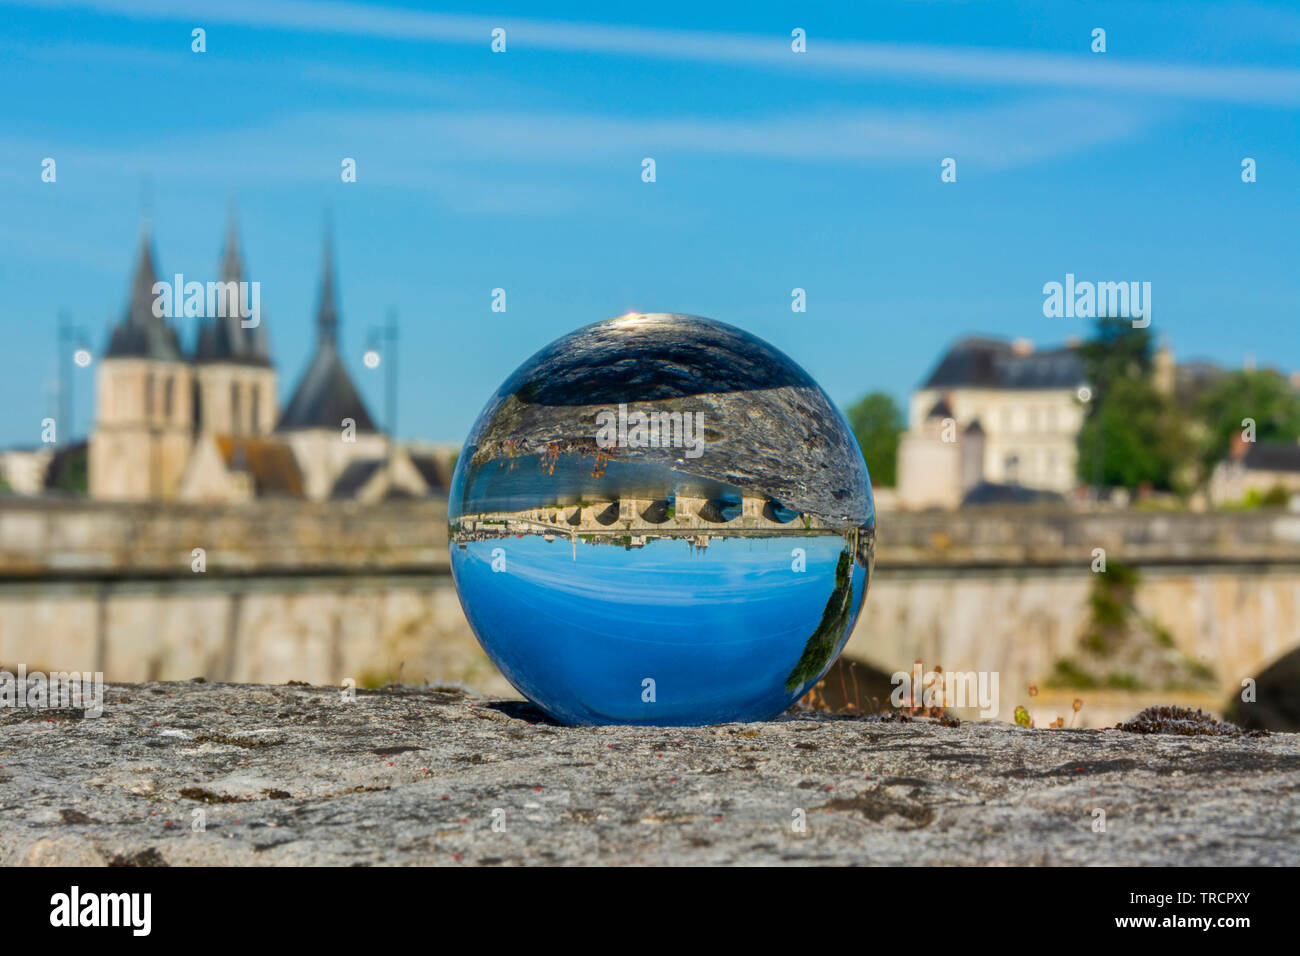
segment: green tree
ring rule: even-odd
[[[890,395],[880,392],[872,392],[862,398],[849,409],[847,415],[850,426],[860,446],[873,483],[885,487],[893,487],[896,483],[896,464],[899,436],[904,427],[903,415]]]
[[[1141,378],[1121,378],[1114,381],[1101,399],[1090,403],[1089,414],[1078,437],[1078,475],[1085,483],[1099,480],[1106,487],[1123,487],[1133,491],[1145,483],[1156,490],[1187,491],[1186,468],[1195,456],[1180,410],[1170,398],[1158,392],[1149,380]]]
[[[1195,412],[1204,425],[1204,432],[1199,450],[1199,478],[1202,482],[1208,479],[1215,466],[1229,454],[1233,437],[1243,432],[1245,418],[1255,421],[1255,439],[1260,442],[1300,440],[1300,396],[1283,376],[1272,370],[1248,371],[1243,370],[1230,373],[1201,395],[1195,402]]]
[[[1093,338],[1081,346],[1079,351],[1092,394],[1078,439],[1078,475],[1082,481],[1133,490],[1146,483],[1158,490],[1187,491],[1187,470],[1196,457],[1184,415],[1174,400],[1155,389],[1152,374],[1153,341],[1148,329],[1134,328],[1128,319],[1099,318]]]
[[[83,442],[57,452],[51,462],[46,476],[45,487],[49,489],[77,495],[88,495],[88,445]]]
[[[1084,366],[1094,402],[1099,403],[1115,382],[1124,379],[1150,379],[1153,361],[1153,342],[1149,329],[1133,327],[1129,319],[1102,318],[1097,320],[1093,337],[1079,347],[1079,354]]]

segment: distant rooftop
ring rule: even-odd
[[[983,337],[969,337],[957,342],[943,357],[924,384],[925,388],[1055,389],[1074,389],[1085,383],[1084,367],[1075,349],[1066,345],[1042,351],[1027,351],[1023,344]]]
[[[1263,442],[1261,443],[1251,443],[1242,459],[1244,466],[1253,471],[1282,472],[1300,472],[1300,443],[1292,442]]]
[[[258,497],[277,495],[298,498],[304,497],[304,482],[297,460],[287,443],[269,438],[221,435],[216,438],[217,448],[229,469],[251,475]]]

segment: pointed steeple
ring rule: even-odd
[[[136,268],[131,281],[125,313],[116,326],[111,330],[109,343],[105,353],[105,358],[134,357],[170,361],[181,361],[182,355],[176,330],[164,317],[154,315],[155,294],[153,288],[157,278],[150,228],[146,219],[142,233]]]
[[[327,224],[324,240],[323,265],[323,275],[317,320],[318,338],[321,344],[328,343],[335,346],[337,339],[338,319],[334,285],[332,236]]]
[[[277,427],[278,432],[323,428],[338,429],[343,419],[352,419],[358,432],[373,432],[377,430],[361,396],[343,364],[337,345],[338,316],[335,297],[332,243],[327,225],[324,243],[323,275],[317,320],[318,340],[316,351],[283,413]]]
[[[237,308],[231,308],[226,315],[206,317],[200,321],[195,354],[196,362],[232,362],[248,364],[270,365],[270,358],[264,311],[259,317],[259,325],[246,329]],[[243,301],[243,266],[239,248],[236,208],[233,199],[229,207],[226,234],[220,268],[220,282],[234,284],[233,302],[237,305]]]
[[[126,321],[141,328],[147,328],[153,319],[154,285],[157,280],[157,271],[154,260],[151,234],[147,231],[142,233],[136,268],[132,281],[127,310]]]
[[[237,213],[233,198],[229,204],[224,253],[221,270],[221,281],[226,282],[232,281],[237,282],[242,279],[242,264],[240,258],[238,244]]]

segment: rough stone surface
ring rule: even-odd
[[[1029,730],[995,722],[945,726],[791,714],[769,723],[698,728],[565,728],[550,724],[527,704],[475,697],[457,689],[396,688],[360,693],[348,703],[335,688],[189,683],[108,686],[103,717],[85,720],[77,711],[0,710],[0,864],[149,865],[564,864],[1166,864],[1295,865],[1300,862],[1300,735],[1248,739],[1139,735],[1119,731]],[[1106,833],[1093,832],[1096,808],[1105,810]],[[206,816],[206,830],[194,832],[195,810]],[[791,825],[806,814],[805,834]]]

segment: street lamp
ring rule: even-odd
[[[91,364],[93,357],[88,345],[88,337],[85,328],[73,324],[67,310],[62,310],[58,317],[56,362],[57,376],[57,405],[58,421],[56,435],[65,436],[55,443],[61,445],[70,440],[75,430],[75,404],[74,400],[75,368],[69,368],[69,362],[77,368],[86,368]]]
[[[368,337],[368,345],[363,357],[363,364],[369,369],[377,369],[382,363],[385,367],[385,419],[384,426],[387,433],[387,465],[390,470],[390,481],[394,446],[396,441],[397,417],[397,377],[398,373],[397,348],[399,333],[396,308],[389,308],[384,326],[371,326]]]
[[[1101,421],[1095,422],[1096,434],[1095,444],[1097,453],[1093,465],[1093,485],[1091,496],[1094,503],[1100,507],[1102,482],[1104,477],[1103,463],[1104,447],[1104,434]],[[1084,414],[1085,422],[1088,416],[1088,408],[1093,398],[1092,389],[1087,385],[1081,385],[1075,394],[1085,410]]]

